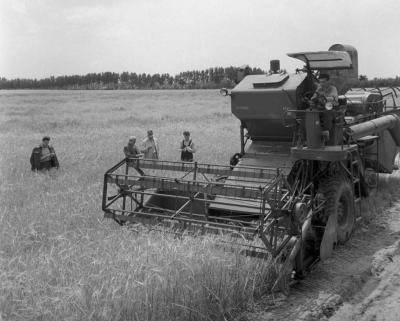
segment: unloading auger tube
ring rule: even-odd
[[[167,226],[169,231],[178,232],[184,230],[198,234],[203,232],[225,234],[220,239],[222,243],[241,247],[246,254],[262,257],[269,256],[286,266],[302,268],[303,261],[296,263],[295,258],[302,249],[302,243],[311,221],[311,217],[322,204],[317,204],[311,195],[304,193],[311,186],[299,186],[291,187],[281,169],[246,166],[235,167],[197,163],[188,163],[143,159],[125,159],[105,173],[102,207],[106,218],[111,218],[120,224],[131,222],[149,223],[153,226]]]

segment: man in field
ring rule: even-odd
[[[131,136],[129,139],[127,146],[124,146],[123,152],[124,152],[126,158],[136,158],[141,156],[144,154],[141,154],[139,149],[136,145],[136,138],[135,136]]]
[[[31,170],[35,171],[42,170],[49,170],[52,168],[59,168],[59,163],[55,151],[53,147],[49,145],[50,137],[48,136],[44,136],[41,144],[33,149],[30,159],[31,166]]]
[[[183,134],[184,139],[182,141],[180,145],[181,156],[181,160],[187,162],[192,162],[193,160],[193,154],[196,152],[194,144],[191,138],[190,137],[190,132],[188,131],[184,131]]]
[[[149,159],[158,159],[159,157],[159,148],[157,139],[154,137],[153,132],[152,130],[148,130],[147,133],[147,138],[144,139],[142,143],[143,146],[142,151],[144,154],[144,158]]]

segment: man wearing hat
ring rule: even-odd
[[[329,74],[320,73],[319,77],[319,83],[315,92],[311,99],[312,104],[311,107],[315,105],[317,109],[324,111],[320,115],[320,120],[322,132],[323,142],[324,145],[328,143],[333,143],[331,134],[331,130],[334,123],[334,115],[331,110],[339,105],[338,100],[338,92],[336,87],[330,84],[330,79]]]
[[[44,136],[41,144],[33,149],[30,159],[31,166],[31,170],[35,171],[36,170],[49,170],[54,167],[58,169],[59,167],[59,163],[55,151],[53,147],[49,145],[50,137],[48,136]]]
[[[159,157],[159,148],[157,139],[154,137],[152,129],[147,131],[147,136],[143,141],[142,143],[143,147],[142,151],[144,154],[144,158],[149,159],[158,159]]]
[[[139,149],[136,145],[136,138],[135,136],[131,136],[129,139],[127,146],[125,146],[123,150],[126,158],[135,158],[141,156],[143,156],[142,155],[139,150]]]
[[[338,103],[338,92],[336,87],[330,84],[330,78],[329,74],[320,74],[318,79],[319,83],[315,92],[311,99],[314,103],[318,103],[325,105],[326,102],[330,102],[335,107]]]

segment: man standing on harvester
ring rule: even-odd
[[[339,105],[338,100],[338,92],[336,87],[330,84],[330,78],[328,74],[320,74],[318,78],[319,82],[316,90],[311,98],[311,103],[310,105],[311,109],[315,109],[323,111],[320,115],[321,129],[322,127],[323,146],[333,138],[329,136],[332,128],[334,120],[334,115],[332,110]]]
[[[46,136],[42,138],[42,142],[39,146],[34,148],[30,158],[31,168],[33,171],[38,170],[49,170],[54,167],[58,169],[59,167],[59,163],[53,147],[49,145],[50,137]]]
[[[153,132],[152,130],[148,130],[147,133],[147,137],[143,140],[142,144],[143,146],[142,150],[145,159],[158,159],[159,157],[159,149],[158,140],[154,137]]]
[[[131,136],[129,139],[127,146],[124,146],[123,151],[125,155],[126,158],[136,158],[142,156],[143,156],[140,152],[139,148],[136,145],[136,138],[135,136]]]
[[[194,161],[193,160],[193,155],[195,152],[195,147],[193,142],[191,138],[190,140],[190,132],[188,131],[184,131],[183,134],[184,138],[181,143],[179,150],[181,151],[181,161],[190,162]]]
[[[330,84],[330,78],[328,74],[320,74],[318,80],[319,78],[319,83],[316,90],[314,94],[311,98],[311,101],[317,104],[319,103],[320,104],[325,107],[325,103],[331,103],[333,107],[338,105],[338,92],[336,87]]]

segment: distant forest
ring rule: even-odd
[[[76,75],[52,77],[41,79],[12,79],[0,78],[0,89],[65,89],[96,90],[139,89],[212,89],[224,87],[231,88],[237,83],[237,78],[238,70],[243,67],[217,67],[199,71],[198,70],[182,72],[177,75],[173,76],[167,73],[163,74],[148,74],[144,73],[140,74],[129,72],[116,73],[114,72],[90,73],[85,75]],[[365,75],[360,75],[358,82],[349,84],[352,87],[393,87],[400,86],[400,77],[390,78],[375,78],[369,81]],[[246,74],[262,74],[266,72],[261,69],[257,68],[246,67]]]
[[[79,75],[51,77],[43,79],[15,79],[9,80],[5,78],[0,78],[0,89],[74,89],[103,90],[126,89],[211,89],[223,87],[231,88],[235,85],[239,68],[230,66],[225,68],[221,67],[211,68],[199,71],[190,71],[182,72],[177,75],[173,76],[169,74],[140,74],[129,72],[118,73],[112,72],[90,73],[83,76]],[[259,68],[253,68],[247,67],[246,73],[251,74],[261,74],[265,72]]]

